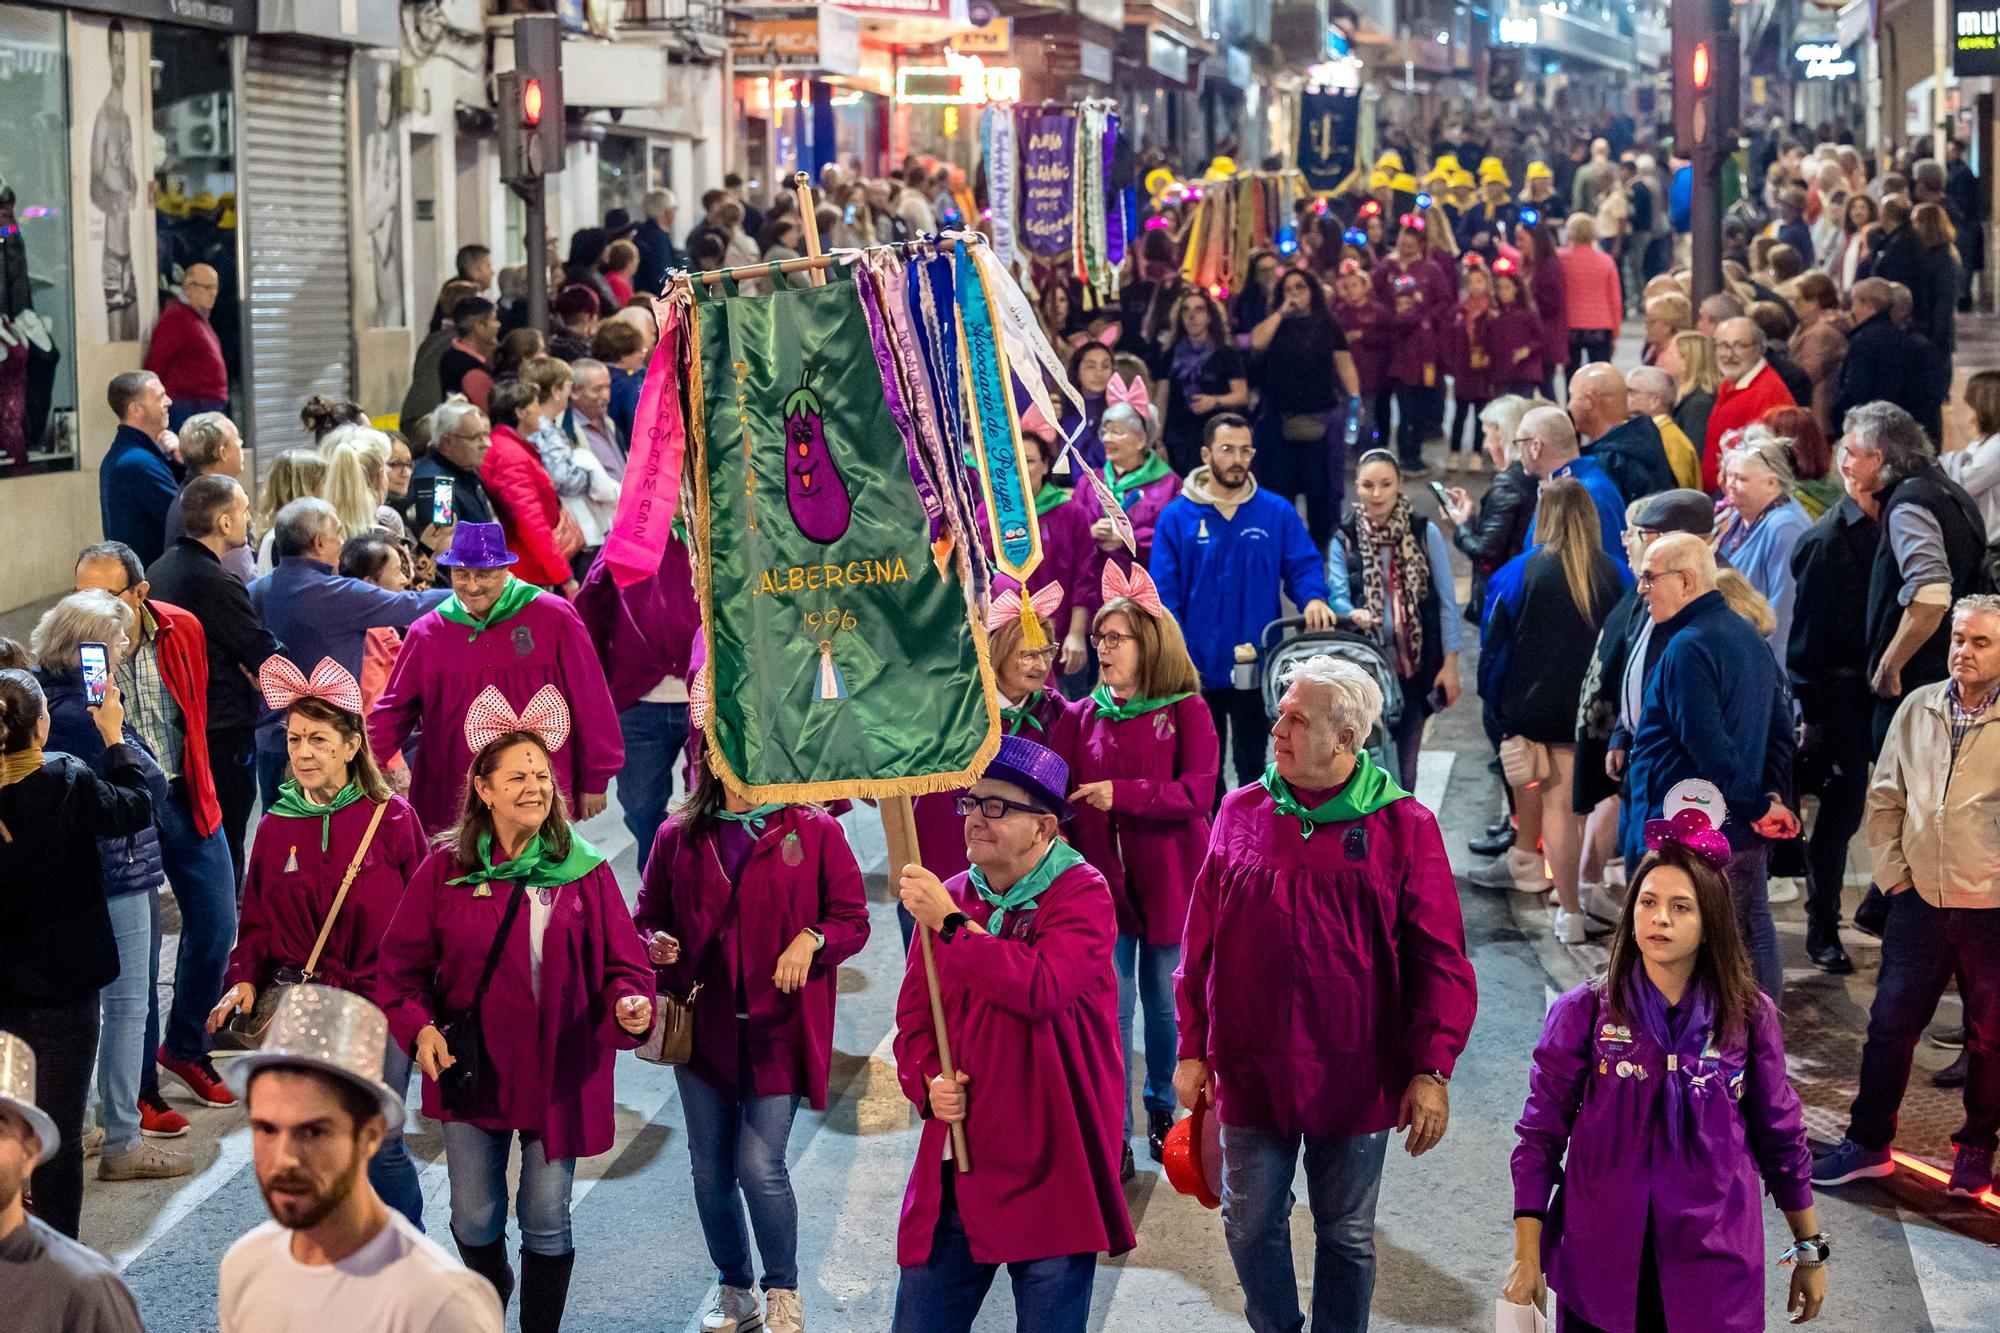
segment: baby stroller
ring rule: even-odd
[[[1267,715],[1275,721],[1285,689],[1284,678],[1288,666],[1314,656],[1325,655],[1353,663],[1372,674],[1383,694],[1384,711],[1365,744],[1377,766],[1392,775],[1399,771],[1394,733],[1403,705],[1401,685],[1395,673],[1393,663],[1374,634],[1350,628],[1305,632],[1303,617],[1285,617],[1267,624],[1259,637],[1262,660],[1261,686]]]

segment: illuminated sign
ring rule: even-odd
[[[900,66],[897,70],[895,100],[903,104],[948,106],[977,105],[992,102],[1017,102],[1020,98],[1021,74],[1017,67],[987,67],[982,60],[969,58],[950,58],[945,66]]]
[[[1842,47],[1833,42],[1805,42],[1796,46],[1793,57],[1804,67],[1802,76],[1808,79],[1830,79],[1852,77],[1857,71],[1857,62],[1846,54]]]
[[[1953,27],[1953,70],[1960,77],[2000,76],[2000,7],[1989,0],[1956,0]]]
[[[1533,15],[1524,17],[1502,17],[1498,23],[1499,40],[1502,44],[1530,46],[1539,44],[1539,19]]]

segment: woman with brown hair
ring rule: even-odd
[[[1517,841],[1502,862],[1513,888],[1526,892],[1542,891],[1544,857],[1557,894],[1554,930],[1558,941],[1573,944],[1600,930],[1592,926],[1579,894],[1583,825],[1571,806],[1577,702],[1595,653],[1599,632],[1623,589],[1617,567],[1602,548],[1597,510],[1588,492],[1575,479],[1563,478],[1544,485],[1535,530],[1539,548],[1523,555],[1515,568],[1496,573],[1481,643],[1480,695],[1491,704],[1502,740],[1501,749],[1517,812]]]
[[[1249,404],[1245,361],[1231,339],[1230,328],[1220,304],[1200,288],[1188,287],[1181,292],[1172,314],[1171,335],[1153,359],[1154,386],[1150,401],[1165,404],[1163,438],[1169,464],[1183,478],[1200,465],[1206,422],[1222,412],[1242,412]]]
[[[1136,1010],[1145,1008],[1145,1101],[1152,1157],[1161,1161],[1175,1106],[1172,1079],[1178,1049],[1173,982],[1193,884],[1207,850],[1209,822],[1220,766],[1218,735],[1179,624],[1163,605],[1147,570],[1107,564],[1102,575],[1103,602],[1092,624],[1101,682],[1089,697],[1068,706],[1049,748],[1067,760],[1071,772],[1074,845],[1110,884],[1119,929],[1113,953],[1119,981],[1120,1025],[1128,1072],[1132,1064],[1132,1029]],[[1132,1156],[1128,1140],[1121,1169],[1130,1175]],[[1127,1139],[1132,1128],[1127,1094]]]

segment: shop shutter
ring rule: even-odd
[[[241,120],[242,146],[241,186],[244,208],[249,341],[247,442],[253,446],[257,476],[286,448],[309,443],[302,435],[298,412],[310,394],[323,393],[337,400],[350,399],[354,356],[348,151],[347,50],[284,39],[252,38],[247,59]]]

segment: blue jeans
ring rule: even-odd
[[[1128,1138],[1133,1128],[1129,1083],[1133,1066],[1133,1032],[1136,1007],[1144,1006],[1145,1068],[1143,1102],[1149,1110],[1172,1110],[1176,1103],[1172,1082],[1178,1047],[1173,975],[1180,963],[1180,945],[1149,945],[1132,936],[1119,934],[1113,947],[1117,975],[1120,1033],[1126,1073],[1125,1124]]]
[[[901,1268],[891,1333],[969,1333],[1000,1265],[975,1262],[955,1199],[955,1169],[948,1160],[938,1164],[943,1174],[943,1191],[929,1259],[924,1265]],[[1093,1289],[1097,1254],[1083,1253],[1008,1264],[1019,1333],[1085,1333]]]
[[[798,1285],[797,1240],[797,1207],[786,1160],[788,1139],[800,1098],[789,1095],[732,1097],[684,1065],[674,1069],[686,1123],[697,1213],[719,1284],[747,1289],[754,1286],[749,1236],[744,1220],[745,1204],[764,1268],[762,1288],[796,1289]]]
[[[157,989],[159,922],[157,894],[150,890],[113,896],[106,900],[120,965],[120,975],[100,992],[102,1020],[97,1069],[99,1121],[105,1133],[102,1151],[106,1157],[116,1157],[137,1148],[140,1135],[139,1097],[144,1072],[155,1068],[148,1024],[149,1008],[156,1008]]]
[[[256,767],[258,790],[263,808],[268,811],[278,798],[279,789],[287,774],[289,762],[288,754],[284,751],[271,751],[260,749],[256,752]]]
[[[1224,1157],[1222,1214],[1226,1241],[1244,1294],[1246,1320],[1254,1333],[1297,1333],[1307,1325],[1299,1304],[1289,1225],[1294,1200],[1291,1187],[1302,1140],[1315,1240],[1312,1325],[1314,1333],[1366,1333],[1375,1275],[1374,1217],[1389,1132],[1349,1137],[1301,1135],[1224,1124],[1221,1132]]]
[[[624,745],[624,762],[618,777],[619,797],[624,822],[636,840],[638,871],[643,872],[657,833],[664,820],[674,785],[674,773],[689,733],[689,710],[685,703],[639,702],[618,714]]]
[[[369,1164],[368,1173],[371,1185],[388,1205],[404,1215],[421,1233],[424,1229],[423,1200],[416,1167],[408,1151],[403,1129],[398,1129],[387,1135]],[[393,1035],[388,1038],[384,1061],[384,1081],[407,1101],[408,1085],[413,1066],[413,1059],[398,1046]]]
[[[208,1050],[205,1020],[222,995],[224,974],[236,927],[236,874],[227,842],[220,829],[204,837],[196,831],[183,783],[176,783],[172,796],[156,808],[156,824],[167,877],[180,911],[182,925],[175,969],[174,994],[163,1043],[169,1055],[184,1060],[200,1058]]]
[[[1776,1003],[1781,999],[1783,978],[1777,938],[1768,902],[1768,879],[1771,844],[1757,838],[1752,845],[1732,854],[1726,872],[1740,932],[1759,988]]]
[[[514,1131],[491,1133],[466,1123],[444,1122],[442,1128],[450,1186],[451,1229],[460,1242],[479,1247],[503,1241],[506,1229],[508,1168]],[[521,1132],[521,1172],[514,1204],[524,1251],[549,1257],[572,1253],[570,1206],[575,1167],[574,1159],[549,1161],[538,1135]]]

